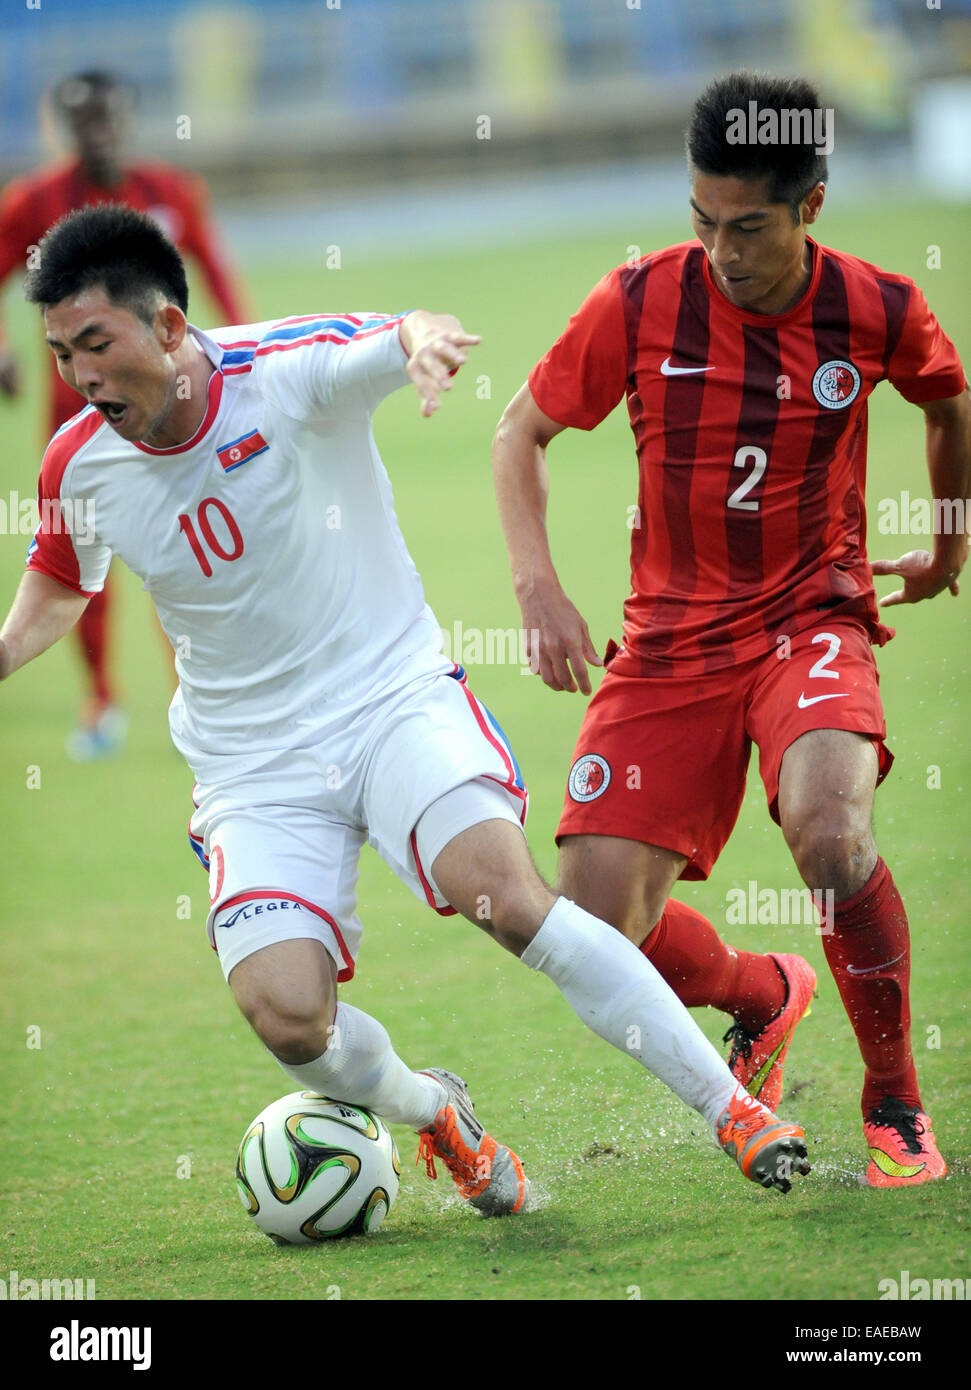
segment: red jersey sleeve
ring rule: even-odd
[[[229,324],[246,323],[252,318],[246,311],[220,242],[208,214],[208,192],[203,181],[195,176],[183,175],[178,181],[179,202],[184,221],[184,228],[181,243],[182,248],[195,258],[203,273],[208,291]]]
[[[0,195],[0,285],[19,266],[27,274],[26,250],[33,240],[31,235],[34,220],[31,203],[31,190],[24,180],[15,180]]]
[[[932,313],[921,290],[913,284],[900,339],[889,361],[887,376],[894,387],[909,401],[916,404],[956,396],[964,390],[965,375],[957,350]]]
[[[613,410],[625,394],[628,375],[628,350],[625,318],[619,281],[619,269],[615,269],[601,279],[569,322],[565,331],[530,373],[528,380],[529,389],[539,409],[562,426],[591,430]]]

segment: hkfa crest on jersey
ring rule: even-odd
[[[861,384],[861,377],[859,371],[850,361],[835,359],[820,365],[813,377],[812,388],[815,400],[826,409],[837,410],[846,408],[857,398]]]
[[[571,770],[568,783],[569,794],[574,801],[582,803],[592,801],[605,793],[611,780],[611,770],[607,761],[599,755],[586,755],[576,760]]]
[[[267,450],[269,446],[257,430],[253,430],[224,446],[217,447],[217,455],[225,472],[232,471],[250,459]]]

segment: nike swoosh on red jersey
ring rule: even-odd
[[[888,961],[875,966],[858,968],[848,964],[846,967],[848,973],[854,976],[862,976],[886,969],[903,959],[906,952],[901,952],[898,956]]]
[[[851,692],[844,692],[825,694],[807,698],[801,691],[797,704],[801,710],[821,701],[836,698],[842,698],[847,696]]]
[[[712,366],[676,367],[671,365],[671,360],[669,356],[662,363],[660,369],[662,375],[671,376],[704,372],[716,369]]]

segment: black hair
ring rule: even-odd
[[[186,313],[188,305],[188,288],[184,265],[177,249],[149,216],[119,204],[97,204],[77,210],[60,219],[45,233],[36,250],[36,265],[29,272],[24,286],[27,300],[45,308],[100,284],[113,304],[127,307],[147,324],[152,324],[160,295]]]
[[[818,152],[812,133],[801,124],[794,133],[808,138],[785,139],[772,143],[759,143],[751,138],[735,144],[729,137],[743,112],[747,120],[751,110],[749,103],[754,102],[758,111],[816,112],[822,110],[817,89],[806,80],[781,78],[749,72],[737,72],[711,82],[693,106],[686,134],[686,152],[691,172],[750,180],[767,180],[768,201],[788,204],[795,223],[799,220],[799,204],[817,183],[828,181],[827,157]],[[793,135],[793,121],[791,117],[787,135]]]
[[[106,70],[88,70],[66,77],[55,86],[52,93],[55,108],[62,117],[69,118],[79,109],[98,99],[108,101],[117,96],[127,106],[133,106],[137,98],[137,89],[130,81]]]

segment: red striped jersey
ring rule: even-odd
[[[419,675],[448,671],[441,635],[397,523],[389,480],[373,439],[372,414],[386,394],[407,383],[406,356],[398,335],[399,316],[322,314],[192,333],[212,364],[205,415],[192,439],[164,450],[124,440],[91,405],[58,430],[44,455],[39,490],[41,524],[29,550],[28,566],[85,595],[100,590],[114,555],[142,579],[173,647],[180,686],[169,713],[173,740],[203,784],[238,773],[307,738],[307,729],[344,717],[364,699],[400,688]]]
[[[59,218],[80,207],[100,203],[121,203],[150,215],[179,249],[197,260],[208,288],[227,324],[247,318],[217,238],[208,217],[208,194],[204,183],[196,176],[162,164],[146,163],[128,168],[117,185],[103,186],[92,181],[78,160],[12,180],[0,196],[0,285],[17,268],[26,274],[29,252]],[[77,412],[77,395],[60,377],[50,354],[51,430],[55,430]]]
[[[824,615],[857,616],[881,646],[893,633],[880,624],[866,548],[865,487],[867,398],[884,377],[911,403],[956,396],[966,385],[960,359],[913,281],[809,240],[813,269],[804,296],[784,314],[762,315],[734,307],[713,283],[706,254],[696,241],[674,246],[608,272],[528,378],[538,408],[561,425],[590,430],[626,395],[639,463],[639,497],[631,551],[632,592],[626,602],[623,645],[610,669],[632,675],[700,674],[761,653]]]

